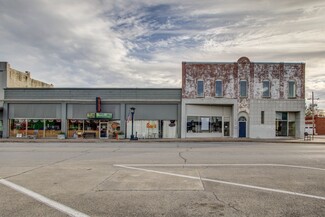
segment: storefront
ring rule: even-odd
[[[64,134],[66,138],[79,138],[85,135],[93,135],[92,138],[109,139],[116,138],[116,134],[121,138],[130,138],[131,130],[130,107],[136,108],[134,116],[134,133],[137,133],[139,138],[176,138],[180,136],[180,127],[178,123],[180,122],[180,115],[181,89],[104,89],[62,88],[41,89],[23,88],[7,88],[5,90],[4,115],[3,113],[4,136],[20,138],[32,136],[38,138],[56,138],[60,134]],[[100,107],[97,103],[97,98],[101,98]]]
[[[138,120],[134,122],[134,134],[139,138],[144,138],[142,139],[149,138],[178,138],[178,132],[177,134],[178,125],[176,120]],[[128,131],[127,137],[129,138],[131,134],[131,124],[129,121],[127,124],[127,133]]]
[[[194,104],[188,104],[183,105],[186,107],[183,110],[185,114],[183,114],[184,122],[183,120],[184,127],[183,125],[182,129],[184,133],[184,137],[188,138],[199,137],[229,137],[233,135],[233,107],[232,105]]]

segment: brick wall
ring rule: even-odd
[[[246,99],[262,99],[262,84],[263,80],[269,80],[271,85],[270,91],[271,91],[270,99],[288,99],[288,81],[291,80],[296,82],[296,99],[305,99],[305,63],[256,63],[252,62],[246,57],[241,57],[237,62],[219,63],[207,63],[185,62],[182,63],[182,98],[196,98],[197,84],[197,79],[202,79],[204,83],[204,98],[211,98],[215,96],[215,80],[219,79],[223,81],[223,94],[225,98],[239,98],[239,89],[238,84],[240,80],[247,80],[248,84],[248,95]]]
[[[314,119],[315,121],[315,130],[317,135],[325,135],[325,117],[322,117],[315,115]],[[312,125],[312,117],[308,116],[309,117],[305,117],[305,124],[309,124]]]

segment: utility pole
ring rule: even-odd
[[[314,138],[315,132],[315,111],[314,107],[318,105],[314,103],[315,98],[314,97],[314,92],[312,92],[312,99],[311,97],[312,102],[311,106],[312,112],[312,118],[313,132],[312,134]],[[315,99],[318,100],[319,100],[319,98]],[[309,99],[310,101],[310,98]]]

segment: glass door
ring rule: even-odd
[[[99,138],[102,139],[107,139],[108,137],[108,123],[106,122],[102,122],[104,123],[99,123]]]

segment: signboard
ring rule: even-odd
[[[96,112],[99,112],[100,114],[101,110],[101,98],[100,97],[96,97]]]
[[[90,119],[112,119],[113,117],[112,113],[87,113],[87,118]]]
[[[97,113],[87,113],[87,118],[89,119],[93,119],[97,116],[95,114]]]
[[[113,117],[112,113],[96,113],[95,112],[96,116],[95,118],[100,119],[112,119]]]
[[[209,118],[201,118],[201,124],[202,122],[201,129],[203,131],[208,131],[209,129]]]

